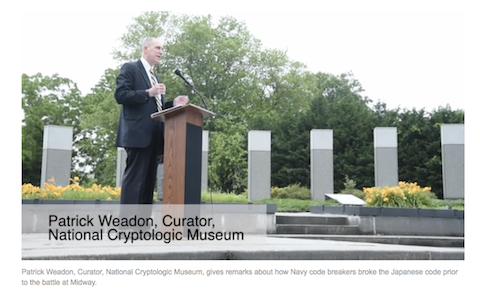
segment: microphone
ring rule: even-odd
[[[194,89],[193,85],[190,84],[182,74],[182,72],[178,69],[176,69],[175,72],[175,74],[179,76],[187,85],[193,89]]]
[[[192,84],[186,80],[186,79],[182,74],[182,72],[178,69],[177,69],[173,72],[177,75],[185,82],[185,84],[189,86],[195,93],[199,95],[206,110],[207,109],[208,111],[208,107],[202,94],[198,92]]]

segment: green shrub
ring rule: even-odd
[[[356,181],[355,181],[351,179],[350,179],[348,175],[345,175],[345,179],[344,177],[345,182],[343,184],[345,189],[348,190],[355,189],[356,187]]]
[[[271,198],[278,199],[289,199],[306,200],[310,200],[311,198],[310,191],[308,188],[300,186],[299,184],[294,184],[283,188],[273,187],[271,189]]]
[[[271,198],[274,199],[283,199],[287,198],[286,195],[285,189],[284,188],[280,188],[276,186],[275,186],[271,188]]]

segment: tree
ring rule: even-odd
[[[283,187],[294,184],[299,184],[303,186],[310,186],[310,152],[309,148],[310,138],[310,131],[311,127],[304,119],[304,115],[298,116],[282,117],[278,124],[272,132],[272,159],[271,163],[272,169],[272,186]]]
[[[211,132],[210,148],[216,153],[210,153],[209,186],[215,190],[239,193],[243,193],[247,186],[247,163],[243,160],[247,159],[247,142],[245,136],[247,132],[244,126],[232,127],[232,133],[218,132]]]
[[[117,151],[115,146],[115,142],[118,125],[120,106],[114,99],[114,94],[116,86],[116,78],[120,69],[107,69],[96,86],[92,89],[92,93],[86,95],[82,102],[81,131],[79,135],[78,146],[80,151],[79,156],[79,169],[77,173],[81,177],[83,182],[96,182],[105,185],[114,186],[116,182],[116,163]]]
[[[39,73],[32,76],[22,74],[22,108],[24,112],[24,117],[22,127],[22,183],[31,183],[36,186],[40,185],[42,159],[43,135],[44,125],[63,125],[73,127],[74,140],[79,130],[79,119],[80,113],[81,95],[75,83],[68,79],[54,75],[50,77]],[[72,154],[75,155],[75,149]]]
[[[315,129],[333,129],[334,170],[334,188],[337,192],[342,189],[344,177],[348,175],[359,184],[371,184],[373,180],[373,145],[372,141],[373,121],[373,112],[367,105],[370,101],[359,94],[363,91],[359,82],[353,78],[353,74],[347,73],[336,76],[325,73],[317,73],[317,94],[310,103],[310,108],[297,116],[285,117],[275,132],[274,145],[272,158],[273,184],[277,186],[285,186],[296,183],[306,186],[310,186],[310,130]]]

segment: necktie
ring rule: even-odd
[[[162,109],[161,95],[160,94],[156,94],[158,95],[155,95],[157,107],[158,111],[161,111]],[[155,76],[153,68],[154,70],[153,66],[150,70],[150,77],[152,82],[152,86],[155,86],[157,83]]]

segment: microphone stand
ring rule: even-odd
[[[202,94],[196,90],[196,89],[192,84],[188,82],[179,69],[177,69],[173,72],[178,76],[184,81],[185,85],[191,88],[194,92],[195,93],[200,96],[200,97],[205,108],[206,109],[208,110],[209,109]]]
[[[199,95],[206,110],[210,110],[209,109],[206,103],[204,96],[198,91],[196,89],[194,86],[186,81],[185,80],[185,85],[186,85],[191,88],[194,92],[195,93],[198,95]]]

